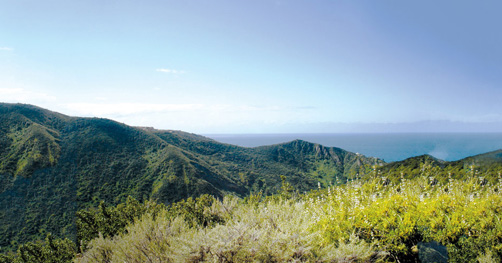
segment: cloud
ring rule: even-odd
[[[24,89],[20,88],[0,88],[0,95],[7,95],[20,94],[24,92]]]
[[[12,51],[15,49],[8,47],[0,47],[0,51]]]
[[[186,73],[186,71],[180,70],[170,69],[160,68],[155,70],[158,72],[161,72],[171,74],[182,74]]]
[[[20,102],[25,103],[32,103],[36,104],[40,102],[54,102],[56,99],[56,97],[45,93],[32,91],[22,88],[0,88],[0,100],[3,102],[11,102],[16,103]]]
[[[313,106],[299,106],[295,107],[295,109],[300,110],[314,110],[318,109],[317,107]]]
[[[179,111],[189,111],[198,110],[204,108],[204,105],[198,104],[156,104],[134,103],[70,103],[63,106],[77,114],[95,116],[120,116],[155,113]]]
[[[446,160],[447,159],[449,155],[448,150],[444,147],[440,147],[436,146],[433,150],[428,153],[428,154],[433,156],[437,158],[442,160]]]
[[[298,110],[292,107],[273,105],[218,104],[176,103],[132,103],[110,102],[103,101],[101,102],[84,102],[60,104],[62,112],[69,115],[85,117],[97,117],[108,118],[134,126],[147,126],[162,129],[172,129],[200,133],[237,132],[261,132],[264,127],[270,127],[269,131],[272,131],[274,127],[281,127],[286,124],[295,122],[299,118],[305,118],[302,110]]]

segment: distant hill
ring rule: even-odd
[[[180,131],[158,130],[142,127],[131,127],[108,119],[71,117],[30,105],[0,103],[0,248],[12,247],[30,240],[43,239],[48,231],[58,236],[75,237],[74,215],[77,210],[96,205],[102,200],[110,204],[124,202],[129,195],[139,200],[154,199],[160,202],[169,203],[188,197],[209,194],[220,197],[226,194],[245,196],[253,192],[268,194],[276,193],[281,187],[281,175],[298,191],[306,191],[317,187],[319,181],[324,185],[336,181],[343,182],[347,179],[362,175],[375,164],[384,164],[380,159],[366,157],[337,148],[323,146],[299,140],[282,144],[253,148],[246,148],[221,143],[205,137]]]
[[[402,178],[412,178],[418,176],[432,176],[439,180],[445,181],[449,178],[455,178],[459,179],[468,177],[479,176],[483,176],[482,180],[488,180],[495,182],[502,176],[502,150],[495,151],[465,158],[457,161],[448,162],[441,160],[429,155],[423,155],[409,158],[405,160],[386,164],[378,168],[378,172],[383,176],[396,181]]]

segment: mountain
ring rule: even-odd
[[[27,241],[44,238],[47,232],[62,237],[75,237],[75,211],[95,205],[102,201],[112,205],[124,202],[128,195],[140,200],[153,199],[166,204],[188,197],[210,194],[219,197],[228,194],[245,196],[253,192],[276,193],[281,187],[281,176],[299,191],[306,191],[317,187],[318,181],[324,185],[330,182],[343,181],[363,173],[375,164],[383,164],[381,160],[367,157],[335,148],[298,140],[282,144],[253,148],[246,148],[221,143],[205,137],[180,131],[160,130],[143,127],[132,127],[108,119],[71,117],[30,105],[0,103],[0,248],[10,248]]]
[[[399,180],[403,178],[409,179],[418,176],[427,176],[436,178],[436,180],[446,181],[450,178],[462,179],[468,177],[482,176],[481,180],[487,180],[495,182],[502,178],[502,150],[499,150],[469,157],[456,161],[448,162],[441,160],[429,155],[423,155],[409,158],[404,160],[383,165],[378,168],[378,172],[383,176],[395,181]]]

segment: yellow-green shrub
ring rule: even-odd
[[[180,217],[172,218],[167,214],[161,214],[155,218],[147,216],[135,224],[127,228],[127,234],[123,234],[112,239],[108,239],[101,237],[90,242],[88,251],[78,258],[75,262],[301,262],[366,262],[372,258],[376,260],[379,256],[374,250],[372,246],[354,235],[346,241],[336,244],[323,245],[320,232],[311,231],[312,223],[311,216],[305,208],[306,202],[302,201],[280,200],[269,200],[258,203],[251,202],[243,203],[234,198],[227,197],[221,202],[213,202],[211,207],[205,208],[214,212],[219,211],[221,217],[231,214],[227,221],[211,226],[191,225]]]
[[[324,233],[324,244],[336,243],[340,240],[347,240],[351,232],[364,240],[375,243],[376,248],[390,252],[391,257],[403,261],[418,260],[418,254],[413,249],[421,242],[437,241],[447,246],[450,262],[466,262],[473,261],[487,249],[493,250],[493,257],[499,259],[502,255],[502,226],[499,215],[502,210],[502,197],[500,193],[501,184],[491,185],[481,178],[464,181],[449,179],[443,185],[433,178],[421,177],[411,180],[402,179],[400,184],[391,184],[384,178],[373,179],[365,183],[353,182],[343,186],[331,188],[324,192],[310,195],[308,208],[317,220],[312,230]]]

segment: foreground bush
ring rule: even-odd
[[[119,236],[113,239],[99,238],[89,243],[89,250],[75,261],[79,262],[301,262],[363,262],[376,261],[381,255],[374,250],[373,246],[354,236],[336,244],[323,245],[320,232],[311,231],[312,225],[311,215],[307,211],[305,202],[288,200],[270,200],[258,203],[251,202],[241,203],[235,198],[227,197],[221,202],[214,202],[211,207],[206,207],[206,212],[227,219],[225,223],[212,225],[212,227],[192,226],[181,217],[171,218],[166,214],[155,217],[147,216],[140,222],[127,228],[128,234]]]
[[[125,203],[114,206],[106,206],[102,201],[97,208],[79,210],[76,214],[77,238],[80,250],[85,250],[88,242],[100,235],[106,237],[112,237],[124,231],[127,225],[128,225],[139,219],[142,215],[148,213],[154,215],[165,208],[165,206],[151,201],[146,201],[145,203],[141,203],[129,196]]]
[[[432,177],[422,177],[411,180],[402,179],[401,183],[394,185],[384,178],[379,178],[363,183],[356,181],[343,186],[331,188],[321,193],[310,194],[308,207],[315,223],[312,231],[322,231],[325,245],[336,243],[340,240],[346,240],[351,233],[355,233],[361,239],[374,244],[379,249],[388,251],[392,260],[403,262],[419,262],[418,245],[424,242],[436,241],[447,247],[449,262],[477,262],[477,258],[486,253],[498,263],[502,258],[502,224],[500,217],[502,210],[502,181],[492,184],[479,177],[464,181],[450,179],[445,183],[440,183]]]
[[[167,207],[148,200],[142,204],[131,198],[124,204],[112,208],[101,204],[98,208],[80,211],[77,215],[79,246],[68,240],[53,239],[50,235],[45,242],[28,243],[19,247],[17,254],[0,255],[0,262],[122,262],[379,262],[502,262],[502,224],[500,218],[502,210],[502,177],[496,181],[489,181],[480,176],[466,180],[457,180],[450,178],[437,179],[428,172],[423,176],[409,180],[403,177],[397,182],[376,175],[363,181],[359,180],[301,195],[283,180],[282,194],[268,197],[252,195],[244,200],[228,196],[221,201],[206,195],[194,199],[189,198]],[[81,253],[76,255],[78,247]]]
[[[36,242],[29,242],[20,246],[17,251],[17,254],[4,255],[0,255],[0,263],[45,263],[49,262],[53,263],[66,262],[70,262],[75,255],[77,249],[74,243],[68,239],[57,239],[50,234],[46,237],[45,242],[40,241]]]

